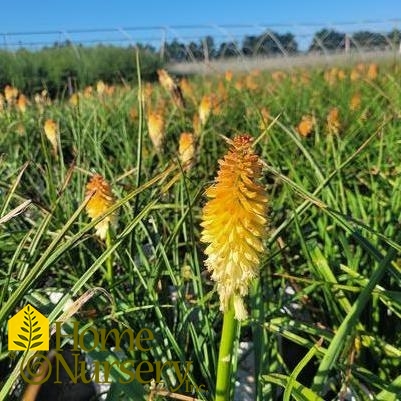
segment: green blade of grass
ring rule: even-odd
[[[324,401],[324,399],[322,398],[312,390],[303,385],[297,381],[293,381],[292,386],[292,396],[298,401]],[[279,385],[285,388],[289,385],[290,377],[281,374],[273,373],[268,375],[262,376],[265,381]]]
[[[283,401],[290,401],[291,396],[293,389],[297,382],[296,379],[299,374],[302,370],[309,362],[314,356],[317,352],[323,341],[322,337],[305,355],[300,361],[294,369],[290,376],[288,377],[288,381],[285,389],[283,397]]]
[[[396,254],[395,250],[391,248],[372,274],[371,278],[356,300],[351,307],[350,311],[344,319],[333,338],[320,364],[317,372],[315,376],[312,388],[315,392],[320,393],[330,373],[330,370],[334,367],[341,352],[346,346],[347,337],[352,334],[352,332],[358,321],[358,319],[370,297],[375,287],[379,282],[390,265]]]

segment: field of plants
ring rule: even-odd
[[[173,78],[164,70],[158,70],[158,82],[112,86],[100,81],[65,99],[51,99],[45,90],[29,98],[9,84],[1,90],[0,109],[0,400],[220,400],[401,400],[401,71],[396,61],[385,65],[359,64],[333,68],[243,73]],[[20,373],[40,378],[45,372],[34,346],[23,351],[9,350],[7,320],[29,304],[50,320],[50,348],[69,348],[75,333],[83,333],[79,347],[86,359],[89,371],[62,383],[26,384]],[[100,348],[96,337],[102,329],[109,334]]]

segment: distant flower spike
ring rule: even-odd
[[[358,92],[352,95],[350,102],[349,107],[351,111],[355,111],[359,109],[361,105],[361,94]]]
[[[59,131],[57,122],[51,119],[47,119],[44,124],[44,131],[47,138],[51,144],[53,153],[55,155],[57,155],[58,149],[58,141]]]
[[[103,95],[105,93],[106,87],[105,83],[101,80],[99,80],[96,85],[96,90],[98,94],[99,95]]]
[[[304,137],[308,137],[312,132],[314,128],[315,124],[315,120],[313,116],[309,115],[304,115],[299,123],[297,127],[297,130],[300,135]]]
[[[8,104],[9,105],[10,105],[14,104],[17,98],[19,92],[18,89],[9,85],[6,85],[4,89],[4,96]]]
[[[326,118],[327,122],[327,126],[329,133],[331,133],[338,134],[341,128],[340,115],[340,113],[338,107],[332,107],[329,111]]]
[[[173,99],[173,100],[178,108],[183,108],[185,107],[185,103],[181,89],[179,85],[174,82],[174,81],[168,73],[168,72],[163,69],[162,69],[157,70],[157,71],[160,84],[169,92]]]
[[[20,94],[18,98],[17,105],[18,108],[21,113],[25,113],[27,108],[28,102],[28,100],[26,96],[22,94]]]
[[[151,110],[147,111],[147,120],[148,132],[155,149],[158,153],[162,152],[165,139],[165,123],[164,112],[160,107],[159,109]]]
[[[100,174],[94,174],[86,186],[86,197],[91,196],[86,206],[86,211],[89,217],[93,220],[97,218],[107,211],[115,202],[110,185],[108,183]],[[116,215],[114,214],[109,215],[102,220],[95,226],[96,230],[96,234],[100,239],[104,240],[109,229],[116,221]]]
[[[209,117],[212,112],[216,114],[217,113],[219,108],[216,95],[213,93],[211,94],[207,94],[203,96],[199,105],[198,111],[199,115],[199,119],[202,126],[205,125]]]
[[[367,73],[367,77],[369,80],[373,80],[377,79],[379,72],[379,68],[377,64],[376,63],[372,63],[368,66]]]
[[[183,132],[180,136],[179,141],[179,156],[181,164],[184,170],[190,170],[194,163],[195,149],[195,139],[192,133]]]

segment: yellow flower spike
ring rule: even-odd
[[[308,71],[302,71],[302,73],[300,79],[302,84],[305,85],[309,85],[310,83],[310,75]]]
[[[225,82],[224,82],[221,80],[219,80],[217,87],[217,94],[219,101],[219,103],[223,103],[227,102],[228,98],[228,94]],[[217,103],[215,110],[216,115],[219,110],[219,105]]]
[[[34,103],[37,105],[41,105],[42,101],[41,97],[39,93],[35,93],[34,98]]]
[[[180,81],[180,85],[179,85],[182,91],[183,95],[185,99],[190,99],[194,104],[196,103],[196,99],[193,86],[188,80],[187,78],[182,78]]]
[[[199,107],[199,119],[202,126],[205,125],[208,118],[211,112],[212,105],[211,102],[211,97],[208,95],[204,95],[201,100]]]
[[[47,138],[51,144],[54,155],[57,155],[58,151],[58,140],[59,132],[58,125],[55,121],[51,119],[47,119],[45,122],[44,127],[45,134]]]
[[[239,91],[245,90],[244,89],[245,86],[244,81],[244,77],[241,76],[236,79],[234,83],[234,87]]]
[[[9,105],[14,104],[17,98],[18,94],[18,89],[9,85],[6,85],[4,89],[4,96],[8,104]]]
[[[279,71],[275,71],[271,74],[273,81],[278,82],[282,82],[287,76],[287,75],[284,71],[278,70]]]
[[[267,128],[269,124],[269,121],[271,118],[269,110],[265,107],[262,107],[260,111],[261,118],[259,124],[259,126],[260,130],[265,131]]]
[[[152,104],[152,99],[154,91],[154,88],[152,83],[148,82],[144,85],[143,90],[141,96],[142,103],[144,106],[146,110],[150,109]]]
[[[47,90],[45,89],[43,89],[40,94],[41,102],[44,105],[51,105],[52,103],[51,99],[50,98]]]
[[[26,96],[22,94],[20,94],[18,98],[17,105],[18,108],[21,113],[25,113],[28,104],[28,100]]]
[[[99,80],[96,84],[96,90],[97,94],[101,96],[102,95],[105,93],[106,87],[105,83],[101,80]]]
[[[349,107],[351,111],[355,111],[359,109],[361,105],[361,94],[358,92],[356,92],[351,98],[350,102]]]
[[[344,70],[343,69],[339,69],[337,75],[338,79],[341,80],[341,81],[346,79],[346,74]]]
[[[193,133],[184,132],[180,135],[179,142],[179,156],[182,167],[185,171],[190,170],[194,163],[195,149],[195,139]]]
[[[216,114],[219,112],[219,106],[217,96],[213,93],[211,94],[207,94],[203,96],[199,105],[198,112],[201,125],[204,126],[206,123],[211,113]]]
[[[333,68],[332,68],[325,70],[324,74],[324,78],[327,83],[332,86],[333,85],[336,83],[337,79],[337,75],[338,71],[336,67],[335,67]]]
[[[247,75],[245,79],[245,84],[247,89],[251,91],[254,91],[258,89],[258,85],[256,81],[255,80],[255,76],[253,75]]]
[[[327,126],[329,133],[331,133],[338,134],[341,128],[340,113],[338,107],[334,107],[329,110],[329,111],[326,118],[327,122]]]
[[[379,68],[377,64],[376,63],[372,63],[368,66],[367,70],[366,75],[369,80],[373,80],[377,79],[379,72]]]
[[[84,88],[84,97],[86,98],[90,98],[92,96],[93,92],[93,87],[89,85]]]
[[[225,70],[225,79],[227,82],[231,82],[233,78],[233,72],[231,70],[227,70],[226,72]]]
[[[199,137],[201,133],[202,129],[202,127],[199,115],[198,113],[195,113],[192,120],[193,130],[196,136]]]
[[[152,110],[148,111],[147,116],[147,123],[149,135],[153,144],[155,148],[156,152],[160,153],[163,149],[163,146],[165,138],[165,126],[164,111],[155,109],[157,110]]]
[[[361,78],[361,74],[359,70],[360,69],[355,68],[354,67],[350,73],[350,80],[352,81],[356,81],[360,79]]]
[[[309,136],[312,132],[315,125],[315,121],[313,117],[310,115],[304,115],[298,125],[297,128],[298,133],[302,136],[305,137]]]
[[[80,98],[78,93],[73,93],[69,99],[69,104],[73,106],[74,107],[78,106]]]
[[[168,91],[172,91],[175,85],[174,81],[167,71],[163,69],[158,69],[157,72],[160,85]]]
[[[116,87],[113,85],[105,85],[105,87],[104,94],[108,96],[112,96],[115,92],[116,91]]]
[[[203,209],[201,241],[209,244],[204,252],[208,256],[205,263],[207,268],[212,274],[211,278],[217,282],[217,288],[220,298],[220,310],[226,312],[232,302],[234,306],[236,319],[242,320],[246,317],[245,308],[242,299],[248,292],[251,282],[258,274],[260,254],[265,250],[262,239],[265,233],[266,227],[267,196],[262,186],[258,183],[261,173],[261,161],[251,148],[252,138],[246,134],[227,141],[232,146],[223,159],[219,161],[220,168],[214,184],[205,191],[209,200]]]
[[[86,186],[86,197],[91,197],[86,205],[86,211],[89,217],[93,220],[97,218],[107,211],[115,202],[115,200],[109,183],[99,174],[94,174]],[[109,229],[110,225],[114,225],[116,221],[116,214],[113,213],[107,216],[96,225],[96,234],[100,239],[104,240]]]
[[[171,76],[170,76],[166,70],[162,69],[157,70],[159,82],[163,88],[165,88],[170,94],[173,99],[173,100],[178,108],[183,108],[185,107],[185,103],[181,89],[179,85],[175,83]]]

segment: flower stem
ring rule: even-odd
[[[114,286],[113,285],[113,257],[111,253],[107,258],[106,261],[106,270],[105,277],[110,287]],[[107,230],[106,237],[106,250],[107,250],[111,247],[112,243],[110,228]]]
[[[229,401],[233,390],[230,387],[232,382],[233,366],[233,356],[237,351],[234,346],[236,342],[236,338],[239,333],[238,329],[239,325],[239,321],[235,318],[235,314],[233,302],[233,297],[231,297],[229,307],[223,317],[223,325],[219,353],[217,370],[216,393],[215,401]]]

